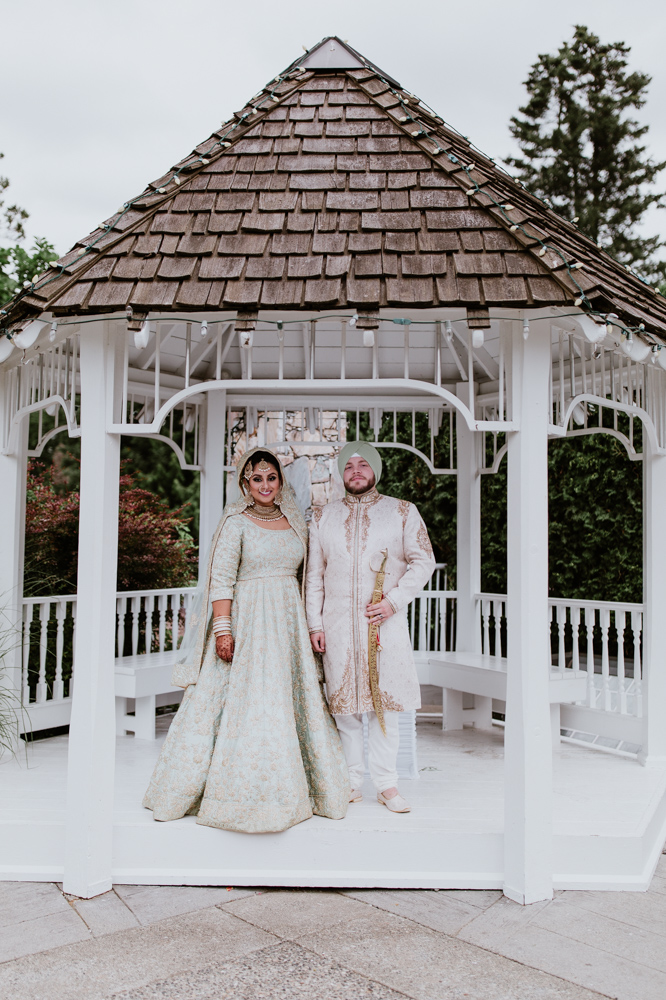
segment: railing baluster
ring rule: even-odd
[[[482,647],[484,655],[490,655],[490,646],[489,637],[490,633],[489,626],[490,610],[492,606],[492,600],[481,601],[482,629]]]
[[[626,615],[625,611],[616,609],[614,613],[614,618],[617,635],[617,674],[619,705],[618,709],[621,715],[627,714],[627,695],[625,675],[624,646],[624,633],[626,625]]]
[[[22,701],[24,705],[28,705],[30,701],[29,668],[30,640],[30,634],[32,621],[34,614],[34,604],[28,604],[24,606],[23,627],[23,645],[22,668]]]
[[[50,604],[47,599],[39,605],[40,634],[39,645],[39,679],[37,684],[36,697],[37,704],[43,704],[47,699],[46,663],[48,636],[48,626],[50,610]]]
[[[135,656],[138,652],[139,630],[139,616],[141,608],[141,596],[131,598],[132,630],[131,641],[132,655]]]
[[[594,642],[595,612],[592,608],[585,608],[585,614],[586,636],[587,640],[586,647],[586,658],[588,707],[596,708],[596,690],[594,680],[595,671],[594,660]]]
[[[639,718],[643,716],[642,693],[642,661],[641,650],[642,622],[643,616],[642,611],[631,611],[631,622],[634,644],[634,687],[636,694],[636,709],[634,714]]]
[[[603,709],[608,712],[611,711],[611,697],[610,682],[608,637],[610,622],[610,611],[603,607],[600,611],[600,623],[602,646],[602,662],[601,666],[602,678],[602,689]]]
[[[116,600],[116,609],[117,623],[116,628],[117,656],[121,658],[124,654],[124,628],[126,599],[119,595]]]
[[[580,608],[573,605],[570,609],[570,618],[572,633],[572,668],[576,677],[580,675],[579,641],[580,627]]]
[[[502,653],[501,636],[501,626],[503,602],[497,600],[493,602],[494,628],[495,656],[501,658]]]
[[[558,635],[558,670],[561,676],[564,677],[566,668],[565,633],[566,619],[566,606],[559,603],[556,607]]]
[[[158,647],[160,652],[164,651],[165,647],[166,614],[168,598],[166,594],[161,594],[159,597],[159,629],[158,633],[159,637],[159,645]]]
[[[56,666],[54,683],[53,688],[53,701],[61,701],[64,697],[64,686],[62,676],[63,657],[64,645],[64,623],[67,611],[67,603],[64,599],[56,602]]]

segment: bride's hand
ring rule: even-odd
[[[216,637],[216,652],[219,658],[228,663],[232,661],[234,650],[234,641],[232,636],[228,634],[224,634]]]

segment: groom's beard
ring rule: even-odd
[[[352,495],[362,495],[368,492],[374,488],[376,483],[376,478],[373,476],[367,484],[362,485],[355,483],[350,483],[350,485],[345,485],[346,492]]]

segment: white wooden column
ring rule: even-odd
[[[479,453],[481,435],[469,429],[462,416],[456,413],[457,495],[457,528],[456,583],[457,596],[456,609],[456,644],[458,649],[473,652],[481,652],[480,621],[476,598],[481,588],[481,483]],[[456,395],[467,403],[470,390],[469,383],[459,383],[456,387]]]
[[[200,476],[199,564],[199,578],[200,582],[206,569],[211,539],[222,513],[224,501],[224,471],[226,444],[226,394],[224,390],[215,390],[207,393],[203,466]]]
[[[549,394],[550,324],[533,321],[528,339],[524,340],[522,326],[515,322],[512,333],[512,414],[520,429],[508,435],[508,665],[505,746],[504,894],[523,904],[552,898],[552,751],[549,704],[548,607],[548,505],[547,438]]]
[[[114,350],[105,322],[83,327],[80,349],[81,405],[81,470],[77,618],[72,711],[69,736],[64,891],[80,897],[91,897],[111,889],[111,875],[115,752],[114,678],[120,437],[106,433],[106,425],[112,421]]]
[[[643,430],[643,588],[644,614],[642,651],[643,659],[642,704],[643,708],[643,748],[639,758],[643,764],[663,766],[666,761],[666,537],[664,518],[666,507],[666,456],[658,454],[647,433]]]
[[[16,637],[4,659],[7,680],[14,691],[21,692],[21,665],[22,647],[21,640],[24,552],[26,479],[29,418],[25,417],[15,438],[16,446],[11,454],[0,454],[0,483],[2,487],[3,509],[3,528],[0,534],[0,607],[3,619],[2,629],[12,631]],[[9,390],[9,378],[0,375],[0,442],[5,441],[9,434],[9,409],[5,395]]]

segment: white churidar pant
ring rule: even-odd
[[[368,761],[371,778],[378,793],[397,785],[398,779],[396,764],[399,745],[399,712],[384,712],[386,736],[383,734],[375,712],[368,712]],[[335,715],[334,718],[339,732],[345,756],[349,769],[350,782],[352,790],[360,789],[363,783],[365,770],[362,714]]]

